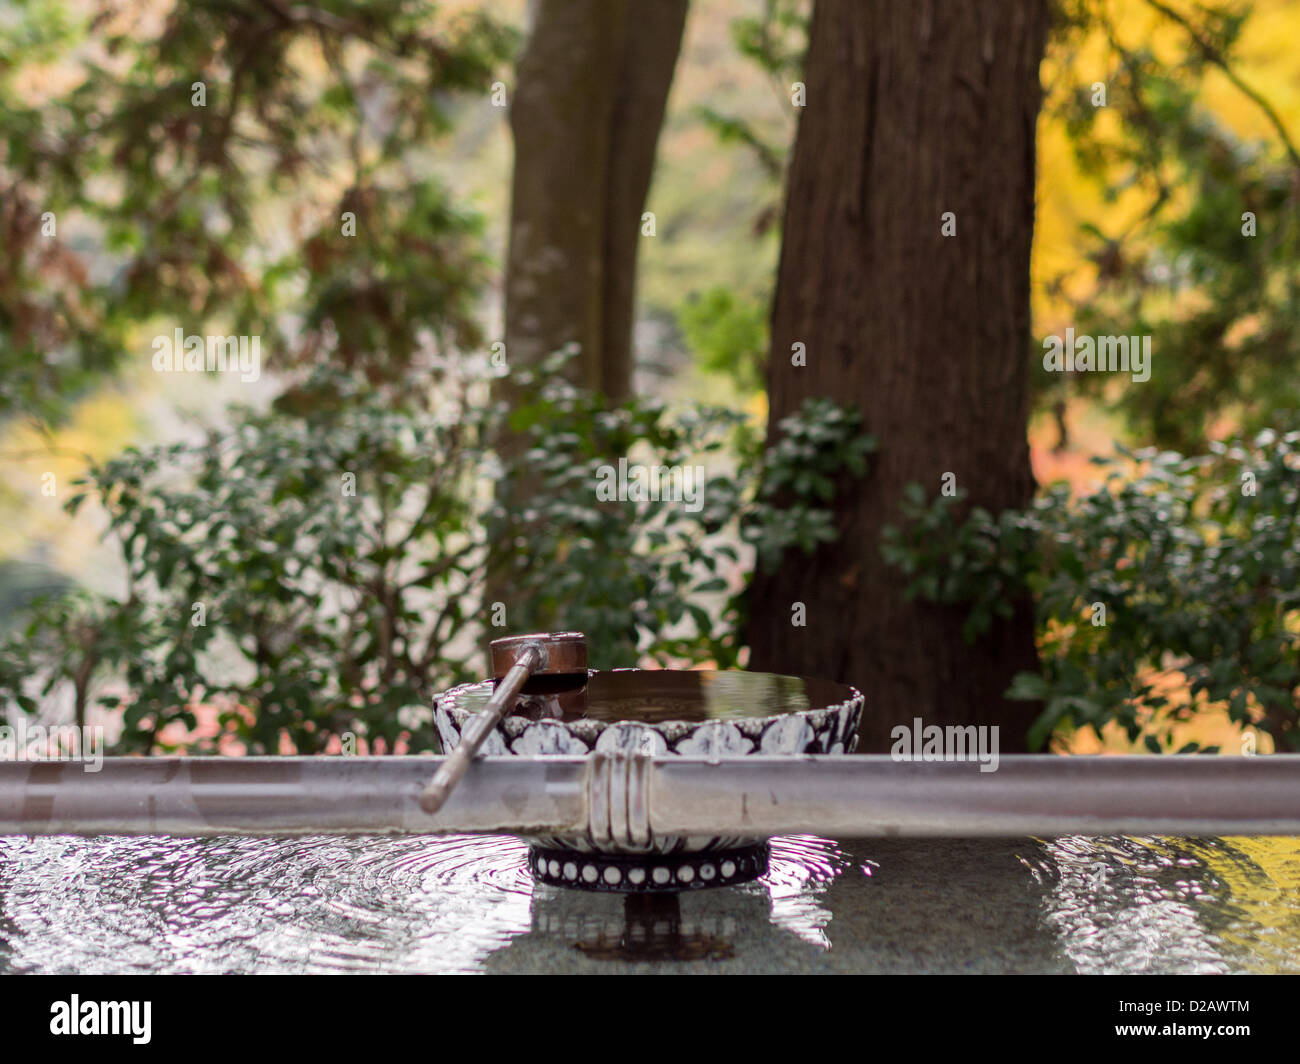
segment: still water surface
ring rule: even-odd
[[[546,676],[530,679],[512,713],[535,718],[543,716],[566,720],[588,718],[607,722],[626,721],[647,722],[729,720],[778,716],[812,708],[830,707],[851,700],[856,692],[852,687],[826,680],[757,672],[732,671],[619,669],[592,672],[588,677]],[[455,689],[446,696],[465,712],[476,712],[486,706],[496,687],[492,680]]]
[[[525,867],[526,847],[512,838],[455,836],[440,838],[0,838],[0,972],[605,972],[621,970],[943,972],[1300,972],[1300,839],[860,840],[842,843],[809,836],[774,839],[770,873],[757,883],[650,902],[535,885]]]

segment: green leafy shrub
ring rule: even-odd
[[[435,404],[399,403],[351,375],[321,371],[311,381],[310,393],[333,398],[295,415],[238,411],[230,428],[203,441],[129,452],[93,469],[66,507],[74,514],[92,494],[106,511],[129,581],[124,596],[50,596],[35,605],[15,638],[0,646],[0,703],[32,714],[70,690],[81,720],[90,702],[123,710],[122,750],[171,749],[176,730],[194,730],[198,702],[222,706],[220,725],[252,752],[321,752],[351,732],[379,751],[436,749],[428,708],[436,691],[481,674],[480,645],[494,635],[528,630],[544,617],[587,632],[591,657],[605,667],[636,664],[640,659],[735,662],[744,543],[769,555],[790,548],[810,549],[833,533],[828,490],[841,466],[862,472],[857,417],[822,402],[783,422],[784,440],[765,456],[736,413],[709,407],[674,408],[643,398],[617,405],[566,384],[556,363],[511,375],[525,399],[509,407],[509,427],[529,444],[504,463],[491,446],[505,428],[505,404],[489,400],[487,379],[444,371]],[[625,457],[657,466],[704,466],[699,509],[648,500],[596,500],[599,470]],[[512,592],[499,630],[483,597],[490,568],[504,565]],[[509,511],[490,487],[503,478],[527,481],[531,500],[520,512]],[[216,740],[189,738],[190,750],[211,750]]]
[[[461,599],[483,557],[482,535],[473,525],[473,484],[480,471],[483,426],[372,400],[352,401],[305,419],[242,411],[230,430],[204,442],[130,451],[94,469],[67,506],[75,514],[90,493],[104,506],[128,576],[128,594],[121,599],[87,603],[89,613],[107,614],[122,630],[120,652],[101,663],[125,668],[125,747],[154,748],[161,730],[176,720],[193,729],[192,699],[214,699],[229,707],[224,720],[252,750],[275,752],[283,736],[301,752],[315,752],[332,737],[352,730],[391,746],[403,731],[424,746],[431,735],[398,711],[427,701],[431,682],[468,678],[469,671],[446,650],[467,622]],[[70,618],[57,600],[29,626],[24,641],[6,654],[0,672],[10,682],[79,657],[72,646],[31,659],[33,634],[79,627],[97,634],[103,625]],[[98,654],[99,639],[91,639],[86,653]]]
[[[1198,700],[1226,704],[1232,721],[1253,723],[1273,736],[1278,749],[1300,749],[1300,432],[1265,431],[1248,442],[1216,443],[1205,457],[1185,457],[1169,451],[1119,449],[1117,457],[1098,461],[1109,469],[1104,486],[1072,502],[1067,486],[1052,487],[1027,512],[1005,511],[996,519],[978,507],[959,520],[959,498],[927,499],[915,485],[905,504],[906,523],[886,535],[885,557],[909,577],[908,593],[938,602],[968,604],[967,636],[974,639],[1025,586],[1034,593],[1037,609],[1042,673],[1017,675],[1009,696],[1045,702],[1030,741],[1041,747],[1057,726],[1093,727],[1115,720],[1136,740],[1154,710],[1164,714],[1166,733],[1148,737],[1152,750],[1168,748],[1167,727],[1195,712]],[[1193,699],[1173,702],[1161,677],[1177,679]]]
[[[675,411],[655,399],[633,399],[613,407],[600,395],[576,390],[555,372],[510,414],[510,428],[525,435],[530,445],[517,473],[530,477],[535,510],[516,515],[494,507],[488,527],[493,542],[514,543],[512,580],[523,628],[570,627],[587,633],[591,658],[607,666],[631,666],[646,656],[659,662],[712,660],[724,668],[736,664],[748,572],[741,570],[740,544],[748,544],[770,565],[791,548],[809,554],[836,535],[831,506],[838,477],[863,475],[874,441],[861,433],[860,414],[825,400],[811,400],[795,415],[782,420],[777,440],[767,450],[739,413],[722,408],[697,405]],[[593,486],[601,468],[627,454],[634,463],[639,453],[646,465],[683,468],[698,463],[703,475],[698,512],[645,499],[593,505]],[[525,387],[540,383],[526,374]]]

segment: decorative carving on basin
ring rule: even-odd
[[[864,700],[855,688],[827,681],[760,673],[624,669],[588,672],[586,683],[544,684],[522,695],[481,747],[483,755],[570,756],[632,754],[716,758],[758,755],[842,754],[853,751]],[[766,871],[766,840],[727,836],[647,836],[643,841],[588,832],[585,836],[533,837],[530,867],[540,880],[587,889],[623,891],[687,890],[743,882]],[[456,686],[435,703],[435,723],[446,752],[457,746],[464,723],[492,696],[493,680]]]

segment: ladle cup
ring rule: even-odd
[[[464,727],[459,741],[422,793],[419,806],[428,814],[437,813],[460,781],[485,740],[512,706],[531,678],[544,676],[575,677],[575,683],[585,681],[587,673],[587,652],[585,636],[579,632],[535,633],[498,639],[490,644],[490,657],[496,685],[491,699]]]

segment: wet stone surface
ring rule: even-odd
[[[508,837],[441,838],[0,838],[0,972],[594,972],[678,970],[708,972],[1300,972],[1300,839],[859,840],[839,843],[814,837],[775,838],[768,872],[755,883],[657,898],[576,892],[532,881],[524,844]]]

